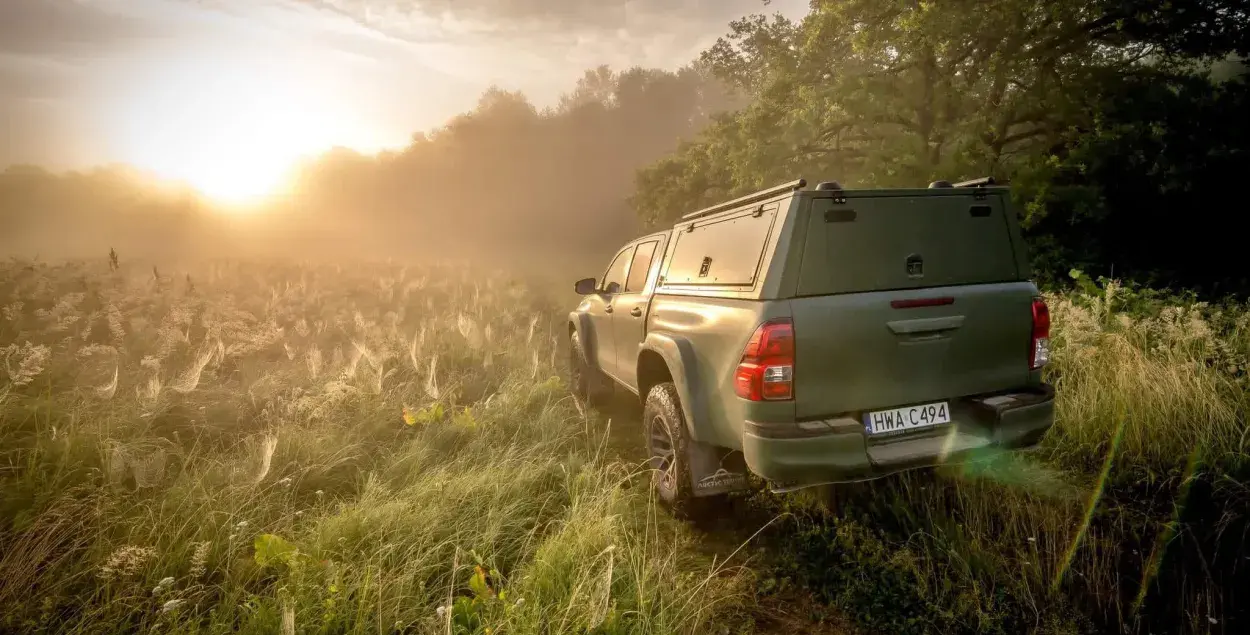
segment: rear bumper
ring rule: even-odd
[[[1001,394],[952,401],[952,423],[933,430],[883,438],[869,437],[857,414],[832,420],[784,424],[747,422],[743,435],[743,454],[750,471],[775,482],[789,484],[811,484],[869,479],[912,468],[961,462],[1002,449],[1030,448],[1036,445],[1054,422],[1054,389],[1043,383],[1038,387]]]

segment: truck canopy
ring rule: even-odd
[[[964,189],[961,195],[903,192],[847,192],[845,196],[813,199],[806,226],[797,296],[807,296],[911,289],[957,285],[1015,281],[1022,278],[1002,197]]]

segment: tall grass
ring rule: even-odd
[[[750,581],[744,569],[715,564],[693,548],[689,530],[655,513],[637,470],[602,451],[607,431],[575,406],[557,372],[556,343],[564,331],[540,296],[516,281],[452,269],[387,266],[309,267],[221,263],[171,279],[139,268],[110,272],[103,263],[51,266],[14,263],[0,268],[0,374],[0,631],[90,633],[112,632],[697,633],[733,614]]]
[[[228,262],[173,276],[139,267],[109,271],[105,264],[7,264],[0,274],[0,632],[696,633],[804,628],[796,612],[820,610],[810,600],[831,604],[873,631],[896,633],[1242,632],[1247,620],[1250,513],[1246,427],[1250,312],[1239,306],[1211,306],[1105,283],[1050,297],[1054,359],[1046,374],[1058,389],[1056,426],[1034,453],[989,453],[976,462],[836,489],[841,503],[835,513],[804,496],[750,498],[736,536],[702,534],[656,513],[639,469],[612,447],[607,423],[572,401],[558,373],[564,324],[549,297],[515,280],[450,267],[304,266]],[[758,574],[704,554],[752,536],[767,557]],[[771,621],[757,610],[760,601],[783,609]]]

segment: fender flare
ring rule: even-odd
[[[597,343],[590,318],[587,314],[575,311],[569,314],[569,325],[578,333],[582,346],[585,357],[584,361],[591,367],[597,367]]]
[[[707,413],[707,401],[704,395],[705,391],[691,389],[700,385],[700,376],[693,346],[685,337],[653,332],[648,333],[640,349],[653,351],[664,359],[678,393],[688,430],[695,441],[701,441],[715,437],[708,428],[710,422]]]

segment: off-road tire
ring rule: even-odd
[[[671,381],[653,386],[647,395],[643,412],[644,440],[651,472],[651,484],[658,500],[670,509],[674,516],[685,519],[703,519],[716,514],[727,506],[728,497],[724,495],[695,497],[687,451],[690,437],[675,385]]]
[[[578,332],[573,332],[570,336],[570,349],[569,364],[570,386],[576,396],[592,406],[600,406],[607,402],[613,394],[611,382],[600,371],[589,364]]]

